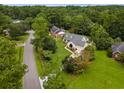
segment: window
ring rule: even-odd
[[[68,45],[70,46],[68,47],[73,48],[73,45],[71,44]]]

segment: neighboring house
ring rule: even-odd
[[[65,33],[63,40],[67,45],[65,46],[72,51],[73,51],[74,54],[79,55],[81,55],[79,54],[83,51],[81,50],[84,50],[85,47],[87,47],[89,39],[85,36],[75,34],[69,33]]]
[[[124,53],[124,42],[123,42],[121,43],[120,43],[112,45],[112,56],[113,58],[117,58],[119,54]]]
[[[55,26],[53,26],[50,31],[52,35],[56,37],[61,36],[63,36],[65,34],[65,30],[61,28],[59,28]]]

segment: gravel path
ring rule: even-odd
[[[28,65],[28,72],[25,74],[24,79],[24,84],[23,88],[26,89],[40,89],[41,87],[40,88],[40,83],[38,75],[36,66],[34,56],[33,49],[33,45],[29,42],[31,42],[31,38],[33,38],[33,31],[29,31],[29,37],[25,44],[24,49],[24,64]]]

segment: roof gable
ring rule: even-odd
[[[115,52],[121,52],[119,53],[124,52],[124,42],[122,43],[120,43],[112,45],[112,51]]]
[[[82,46],[82,48],[85,44],[87,40],[85,39],[88,37],[84,36],[70,33],[66,33],[64,37],[64,39],[68,41],[73,43],[78,46]]]
[[[54,25],[51,29],[51,32],[55,33],[58,32],[56,33],[60,32],[64,32],[65,30],[61,28],[59,28],[55,26]]]

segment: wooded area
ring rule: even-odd
[[[18,36],[23,36],[27,30],[33,29],[35,32],[35,39],[31,42],[34,44],[35,50],[39,53],[43,60],[50,60],[47,55],[42,51],[49,51],[53,53],[55,53],[57,49],[57,46],[55,41],[50,35],[49,37],[49,32],[50,28],[54,25],[60,28],[64,29],[68,32],[86,36],[90,38],[91,42],[92,40],[96,46],[97,51],[98,50],[105,50],[111,47],[111,45],[119,42],[123,42],[124,40],[124,6],[115,6],[117,5],[109,6],[88,6],[84,7],[76,6],[54,7],[40,6],[10,6],[0,5],[0,85],[1,83],[0,88],[20,88],[22,87],[21,83],[20,79],[21,80],[25,72],[26,66],[22,64],[16,60],[16,51],[17,53],[15,41],[17,40]],[[21,22],[16,24],[12,22],[15,20],[21,20]],[[7,36],[6,35],[5,30],[9,32],[9,37]]]

